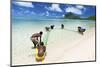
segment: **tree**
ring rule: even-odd
[[[64,18],[71,19],[80,19],[80,16],[74,14],[70,12],[66,14],[65,13]]]

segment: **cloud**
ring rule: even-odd
[[[76,8],[81,9],[84,11],[87,9],[85,7],[81,5],[77,5]]]
[[[59,4],[52,4],[51,7],[47,8],[46,6],[47,9],[53,11],[62,12],[61,7],[60,9]]]
[[[17,15],[20,15],[18,16],[23,15],[23,11],[19,11],[21,12],[17,12]]]
[[[84,6],[80,5],[75,5],[77,6],[70,6],[65,9],[66,12],[72,12],[72,13],[80,15],[84,13],[86,9]]]
[[[43,16],[46,14],[44,13],[39,14],[42,16]]]
[[[32,7],[33,8],[34,7],[31,2],[12,2],[15,4],[21,6],[28,7]]]
[[[32,10],[31,14],[35,15],[35,12],[33,11]]]
[[[13,14],[15,11],[14,9],[11,10]]]
[[[66,16],[64,15],[63,13],[62,17]]]
[[[64,10],[67,12],[72,12],[72,13],[81,15],[82,14],[82,10],[79,9],[74,7],[69,7]]]
[[[25,13],[30,13],[30,11],[29,10],[25,10],[24,13],[27,14]]]
[[[82,9],[86,8],[84,6],[78,5],[77,4],[76,8]]]
[[[46,16],[49,16],[49,12],[47,10],[46,12]]]

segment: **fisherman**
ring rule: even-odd
[[[49,26],[52,28],[50,29],[54,29],[54,25]]]
[[[32,38],[30,38],[34,45],[34,47],[35,49],[38,43],[39,45],[39,42],[41,42],[42,35],[43,33],[41,30],[39,33],[35,33],[30,37]],[[38,39],[39,37],[40,39],[40,40]]]
[[[61,29],[64,29],[64,25],[62,23],[61,25]]]
[[[46,32],[47,31],[50,31],[50,27],[45,27]]]
[[[40,42],[40,45],[37,46],[36,51],[36,61],[39,62],[43,61],[45,59],[46,53],[46,47],[45,47],[43,42]]]
[[[78,32],[83,35],[83,32],[87,31],[85,30],[87,29],[83,29],[83,28],[79,26],[78,28]]]

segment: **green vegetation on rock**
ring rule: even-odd
[[[80,16],[70,12],[64,15],[64,19],[74,19],[87,20],[96,20],[96,16],[90,16],[86,18],[81,18]]]

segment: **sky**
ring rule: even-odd
[[[36,2],[24,2],[16,1],[12,1],[12,6],[11,11],[12,9],[12,15],[15,16],[19,17],[22,16],[26,16],[41,17],[48,17],[59,18],[63,18],[65,14],[69,13],[70,12],[71,12],[76,15],[80,15],[79,16],[84,18],[95,15],[95,11],[96,7],[95,6],[83,5],[79,5],[65,4],[50,3]]]

